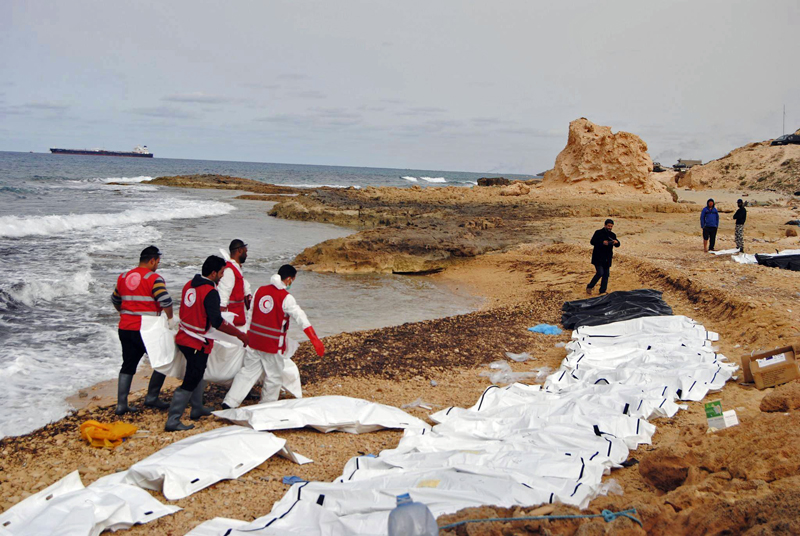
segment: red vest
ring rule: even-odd
[[[161,310],[160,306],[153,296],[152,291],[154,284],[159,277],[157,273],[143,267],[139,267],[119,275],[117,282],[117,291],[122,299],[119,329],[140,331],[141,325],[141,316],[158,316]]]
[[[210,353],[213,346],[213,340],[204,337],[209,328],[207,316],[203,302],[210,291],[215,290],[215,286],[208,284],[193,288],[191,279],[183,288],[180,309],[180,323],[178,333],[176,337],[176,344],[200,350],[206,353]]]
[[[253,313],[250,328],[248,332],[249,344],[253,349],[268,353],[282,353],[286,348],[286,334],[289,328],[289,316],[283,310],[283,302],[289,293],[284,289],[280,289],[270,284],[260,287],[257,291],[253,300],[252,309]]]
[[[225,268],[232,271],[234,275],[234,285],[230,295],[227,310],[237,315],[232,323],[236,326],[242,326],[246,324],[245,294],[244,279],[239,267],[236,267],[232,261],[228,261]]]

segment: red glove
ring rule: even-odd
[[[252,299],[252,295],[248,294],[249,295],[245,296],[245,306],[247,310],[250,310],[251,306]]]
[[[313,327],[310,326],[303,331],[308,337],[313,345],[318,356],[322,357],[324,355],[325,349],[323,344],[316,334]]]

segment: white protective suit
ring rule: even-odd
[[[235,281],[235,276],[231,270],[225,270],[222,277],[218,283],[217,288],[220,298],[220,307],[227,307],[229,303],[231,293],[233,289]],[[224,259],[234,264],[235,268],[243,275],[243,273],[241,265],[230,257],[224,249],[220,249]],[[245,296],[251,295],[251,287],[249,281],[244,278],[244,292]]]
[[[269,353],[247,348],[245,353],[243,366],[236,375],[230,389],[225,398],[224,403],[231,408],[237,408],[263,373],[265,377],[261,393],[261,403],[277,401],[279,397],[286,358],[284,354],[289,353],[293,354],[297,344],[293,340],[287,340],[287,351],[283,353]],[[293,296],[289,294],[284,298],[282,307],[283,312],[291,317],[299,326],[303,330],[311,326],[307,316],[297,303]],[[281,280],[280,276],[276,274],[271,277],[270,283],[280,289],[286,289],[286,285]]]

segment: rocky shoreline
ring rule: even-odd
[[[545,182],[470,188],[431,188],[297,189],[220,176],[157,178],[152,185],[244,191],[277,204],[268,209],[272,217],[331,223],[357,229],[357,234],[309,247],[294,260],[306,269],[342,273],[380,272],[426,274],[442,282],[469,287],[488,300],[484,309],[470,314],[325,338],[326,356],[319,359],[305,342],[295,356],[307,395],[340,394],[401,406],[420,398],[435,410],[449,406],[470,407],[488,384],[486,365],[510,352],[529,352],[535,359],[526,363],[510,363],[515,371],[558,366],[565,352],[554,345],[569,338],[529,333],[526,328],[539,322],[558,323],[562,302],[586,297],[584,288],[591,275],[589,236],[610,215],[622,244],[612,270],[610,291],[655,287],[678,314],[690,316],[721,335],[719,351],[730,358],[799,340],[800,312],[796,305],[799,273],[733,263],[728,258],[704,254],[697,224],[699,204],[675,202],[658,187],[649,194],[618,183],[590,186],[579,191]],[[597,498],[584,513],[635,508],[643,528],[624,518],[608,523],[600,519],[488,523],[446,531],[451,535],[530,534],[677,534],[800,533],[796,512],[800,504],[800,414],[800,381],[760,392],[751,385],[729,382],[721,392],[710,395],[738,413],[740,426],[709,434],[702,403],[695,403],[672,419],[658,419],[653,444],[631,453],[635,461],[610,473],[621,485],[625,494]],[[77,469],[86,485],[101,477],[124,469],[172,442],[228,424],[213,418],[201,420],[194,431],[162,434],[164,414],[149,409],[128,419],[141,431],[117,450],[94,450],[79,440],[78,425],[86,419],[115,420],[112,406],[84,409],[28,435],[0,440],[0,507],[5,509]],[[176,503],[183,511],[129,531],[133,534],[184,534],[207,519],[219,516],[250,520],[266,514],[287,489],[280,477],[293,474],[307,480],[333,480],[350,457],[394,447],[401,434],[393,430],[355,436],[298,430],[276,433],[316,463],[297,467],[284,459],[271,459],[236,481],[224,481]],[[747,251],[764,252],[797,246],[797,238],[787,237],[785,222],[800,217],[797,205],[791,199],[771,206],[750,208],[746,238]],[[528,508],[477,507],[439,518],[439,525],[466,519],[579,512],[572,507],[532,505]],[[721,217],[718,250],[733,246],[733,222]],[[208,390],[208,404],[219,404],[226,390],[215,386]],[[427,410],[414,406],[407,411],[425,420]]]

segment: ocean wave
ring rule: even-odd
[[[29,280],[14,283],[0,291],[4,296],[0,303],[4,309],[20,303],[30,307],[39,302],[52,300],[65,296],[88,295],[90,291],[90,285],[95,281],[88,269],[77,273],[66,279],[57,281]],[[7,299],[10,298],[11,304]]]
[[[91,182],[118,183],[123,183],[132,184],[152,181],[154,177],[148,176],[138,176],[136,177],[122,177],[100,178],[91,179],[90,183]]]
[[[274,184],[277,186],[281,186],[299,188],[319,188],[324,187],[342,189],[351,188],[358,189],[362,186],[354,185],[324,184]]]
[[[443,177],[420,177],[420,179],[430,183],[445,183],[447,182],[445,178]]]
[[[410,176],[402,176],[399,178],[409,181],[414,182],[418,182],[418,180],[416,177]]]
[[[35,235],[39,236],[60,234],[69,232],[90,230],[94,228],[136,224],[154,221],[165,221],[179,219],[190,219],[227,214],[236,209],[232,205],[215,201],[172,201],[169,206],[154,205],[148,209],[131,209],[116,213],[97,213],[24,217],[14,216],[0,217],[0,237],[16,238]]]

